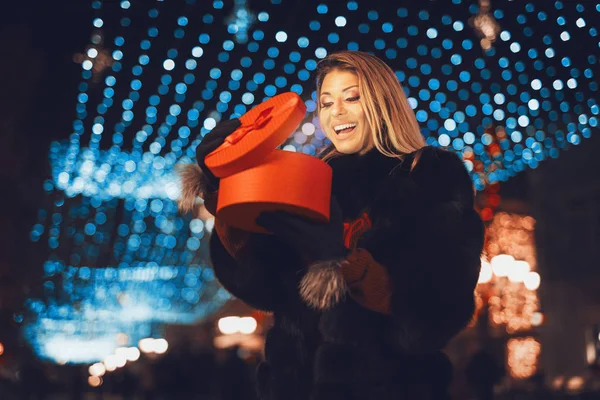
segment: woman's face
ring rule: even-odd
[[[337,151],[344,154],[352,154],[356,153],[363,154],[373,147],[373,141],[371,131],[368,125],[360,97],[358,77],[350,71],[338,70],[333,70],[324,77],[319,98],[321,107],[319,115],[321,127],[327,137],[331,140]]]

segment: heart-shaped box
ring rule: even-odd
[[[286,92],[270,99],[255,107],[240,117],[241,125],[236,131],[227,137],[224,143],[205,158],[205,163],[215,176],[221,178],[217,206],[217,217],[235,227],[253,232],[269,233],[254,222],[261,212],[282,210],[305,216],[316,221],[325,223],[329,220],[332,172],[331,167],[318,158],[301,153],[285,151],[276,149],[297,127],[305,116],[306,108],[302,100],[296,93]]]

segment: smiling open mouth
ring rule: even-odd
[[[344,134],[352,132],[355,128],[356,127],[356,123],[347,123],[349,124],[345,124],[334,126],[334,131],[335,131],[337,135]]]

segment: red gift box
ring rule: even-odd
[[[208,155],[205,160],[207,166],[215,176],[221,178],[217,206],[217,217],[235,227],[254,232],[269,233],[255,223],[256,217],[263,211],[283,210],[325,223],[329,220],[332,172],[331,167],[318,158],[304,154],[276,149],[298,126],[303,119],[307,109],[297,93],[288,92],[276,96],[252,109],[240,117],[241,125],[234,133],[227,137],[225,143]]]

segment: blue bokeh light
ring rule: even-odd
[[[40,353],[54,360],[72,331],[74,340],[92,337],[98,348],[108,352],[118,332],[125,332],[132,340],[149,334],[164,322],[193,323],[214,311],[229,298],[218,286],[207,263],[206,246],[214,222],[209,216],[203,220],[177,214],[176,202],[181,192],[175,172],[176,164],[194,162],[196,146],[219,121],[237,117],[266,98],[290,90],[303,96],[309,115],[281,148],[313,155],[328,143],[314,118],[313,73],[319,61],[339,48],[370,51],[388,63],[404,86],[428,144],[452,149],[464,159],[477,190],[559,155],[568,146],[583,144],[599,123],[597,68],[598,33],[590,13],[574,3],[540,2],[533,11],[530,4],[514,2],[511,8],[493,11],[503,28],[491,51],[482,51],[469,25],[464,2],[453,0],[441,16],[430,5],[397,9],[392,2],[382,2],[370,8],[357,1],[321,1],[297,11],[291,3],[285,13],[303,17],[292,30],[280,16],[282,5],[272,0],[253,10],[241,0],[230,11],[223,0],[189,5],[186,15],[165,13],[144,3],[134,4],[150,19],[134,20],[130,1],[121,1],[116,16],[101,15],[102,1],[91,2],[97,16],[92,21],[93,28],[102,28],[104,37],[92,37],[93,44],[104,40],[112,63],[102,77],[94,73],[100,47],[86,50],[87,59],[81,61],[81,79],[75,99],[75,118],[69,138],[50,146],[52,177],[43,185],[48,201],[29,233],[32,241],[48,246],[48,261],[44,266],[46,299],[30,299],[26,306],[38,317],[27,325],[27,333]],[[98,359],[99,353],[85,353],[83,341],[71,361]],[[68,301],[58,302],[57,289],[68,294]],[[573,43],[585,44],[588,51],[573,51]],[[535,22],[544,26],[548,33],[537,32]],[[495,143],[499,153],[489,153]]]

